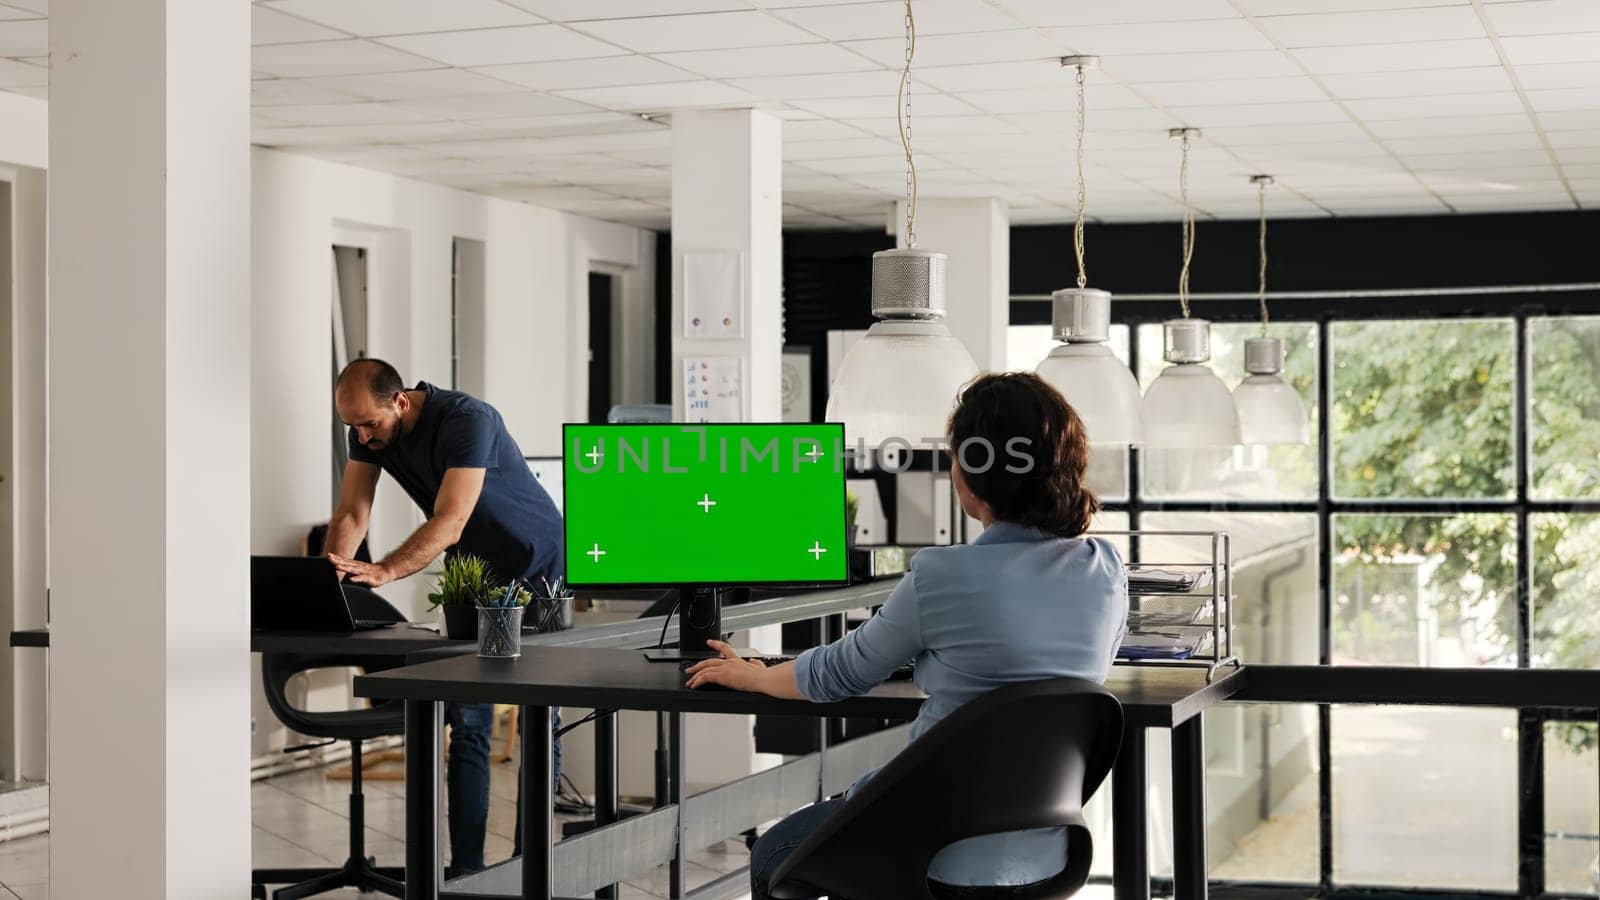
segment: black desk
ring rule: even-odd
[[[440,702],[492,702],[534,707],[523,714],[522,723],[546,721],[551,706],[660,711],[673,714],[672,751],[682,747],[682,712],[913,719],[924,697],[911,682],[889,682],[860,697],[833,704],[815,704],[723,690],[688,690],[678,665],[648,663],[637,650],[528,646],[519,660],[490,660],[459,656],[355,678],[355,694],[375,698],[406,701],[406,864],[408,900],[435,900],[440,893],[437,836]],[[1149,897],[1145,795],[1147,780],[1146,728],[1173,728],[1173,802],[1175,833],[1175,894],[1184,899],[1206,897],[1203,729],[1200,713],[1243,689],[1246,672],[1226,669],[1209,685],[1201,669],[1116,666],[1105,684],[1124,705],[1128,729],[1114,776],[1115,881],[1117,898]],[[552,898],[551,739],[549,728],[523,728],[524,760],[521,789],[525,808],[543,812],[523,815],[522,897]],[[597,798],[597,806],[614,807],[615,781],[606,787],[613,796]],[[674,777],[669,784],[673,804],[680,800],[681,779]]]
[[[472,652],[475,641],[445,639],[436,632],[400,624],[384,628],[350,632],[288,631],[251,631],[250,652],[354,655],[361,656],[401,656],[411,659],[423,659],[435,655]],[[11,631],[9,639],[11,647],[49,648],[50,634],[48,627]]]

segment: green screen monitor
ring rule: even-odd
[[[844,434],[841,424],[788,424],[568,424],[564,426],[565,566],[569,584],[595,587],[797,585],[847,583]]]

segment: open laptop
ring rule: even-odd
[[[346,632],[387,627],[395,622],[358,619],[353,615],[342,584],[331,562],[322,557],[289,556],[251,556],[251,621],[253,629],[337,632]]]

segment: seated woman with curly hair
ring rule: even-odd
[[[922,549],[880,612],[838,642],[809,650],[793,662],[768,668],[740,659],[727,645],[716,644],[723,657],[690,667],[689,687],[711,684],[787,698],[829,703],[868,691],[909,660],[915,660],[915,682],[929,695],[911,729],[912,741],[963,704],[1004,684],[1069,676],[1104,682],[1123,636],[1128,606],[1126,569],[1115,547],[1104,539],[1083,537],[1100,504],[1083,483],[1089,450],[1082,421],[1056,390],[1032,374],[983,374],[964,388],[948,425],[953,480],[964,511],[984,524],[983,532],[972,544]],[[948,886],[1025,886],[1048,879],[1065,866],[1066,840],[1061,829],[1046,828],[971,837],[944,847],[929,865],[928,879]],[[753,900],[768,899],[768,880],[787,856],[844,801],[841,797],[797,810],[763,835],[753,848],[750,866]]]

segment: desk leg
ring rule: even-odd
[[[552,875],[553,819],[553,742],[550,707],[523,707],[520,712],[521,737],[524,754],[520,790],[520,801],[522,805],[522,897],[526,900],[551,900],[553,893]]]
[[[682,833],[683,771],[685,745],[684,724],[684,714],[675,712],[668,714],[669,733],[668,740],[668,801],[676,807],[679,822],[678,839],[675,843],[674,853],[669,865],[669,886],[668,897],[674,900],[684,897]]]
[[[1122,746],[1113,773],[1113,883],[1115,900],[1150,900],[1146,798],[1148,771],[1146,730],[1139,726],[1129,726],[1124,733]]]
[[[405,854],[406,900],[438,900],[440,889],[440,872],[438,849],[438,796],[441,725],[441,706],[435,701],[407,701],[404,706],[405,742],[405,829],[406,833]]]
[[[609,715],[600,715],[595,722],[595,827],[600,828],[618,821],[617,718],[620,711]],[[598,900],[617,900],[617,885],[609,885],[601,888],[595,893]]]
[[[1207,864],[1205,796],[1205,762],[1202,717],[1197,716],[1174,728],[1172,739],[1174,851],[1174,900],[1204,900],[1207,896]]]

